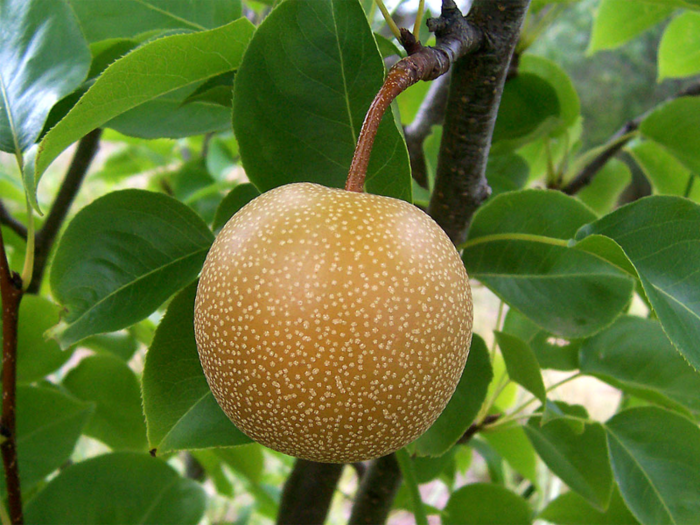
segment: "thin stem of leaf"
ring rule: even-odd
[[[504,233],[502,234],[496,234],[488,235],[468,240],[457,247],[458,251],[461,251],[483,243],[507,240],[529,241],[565,247],[569,247],[569,241],[561,239],[554,238],[531,234],[517,233]]]
[[[685,198],[689,198],[691,192],[695,181],[695,174],[691,172],[689,176],[689,179],[684,192],[684,196]]]
[[[419,36],[420,32],[420,28],[424,12],[425,4],[425,0],[420,0],[413,29],[413,33],[416,39],[416,40],[420,40]]]
[[[390,13],[384,4],[383,0],[374,0],[377,6],[381,12],[387,24],[391,31],[397,39],[397,40],[401,41],[401,32],[400,30],[394,21]]]
[[[406,481],[411,496],[416,525],[428,525],[428,521],[421,495],[419,490],[417,478],[413,461],[404,447],[395,453],[403,476]]]
[[[562,380],[550,386],[546,389],[546,393],[549,393],[555,390],[561,386],[584,375],[579,372]],[[502,419],[507,419],[521,412],[526,408],[533,403],[539,399],[535,397],[532,397],[515,409],[507,416]]]
[[[27,213],[27,240],[24,264],[23,270],[21,276],[23,290],[26,290],[32,281],[34,267],[35,241],[36,236],[34,218],[33,208],[27,195],[26,199]]]

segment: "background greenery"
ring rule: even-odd
[[[101,146],[52,253],[48,276],[20,305],[17,440],[27,523],[269,523],[276,518],[281,488],[294,460],[250,442],[223,414],[210,393],[196,355],[192,323],[194,284],[214,235],[232,214],[262,191],[300,179],[342,186],[365,110],[382,82],[385,58],[395,51],[371,2],[285,0],[273,10],[267,1],[148,1],[70,0],[0,0],[0,78],[3,84],[0,125],[0,196],[8,213],[26,226],[31,213],[38,232],[53,209],[77,140],[102,127]],[[700,514],[700,345],[700,98],[674,96],[697,82],[700,71],[700,3],[696,0],[534,0],[519,44],[519,74],[506,85],[487,174],[494,194],[475,216],[462,255],[475,287],[476,332],[468,364],[455,396],[437,423],[406,451],[428,513],[452,523],[693,523]],[[425,204],[430,191],[411,183],[407,151],[398,122],[411,123],[428,90],[424,83],[400,95],[394,117],[383,120],[369,171],[367,190]],[[560,191],[627,121],[640,119],[621,152],[575,198]],[[621,393],[605,417],[591,416],[585,399],[562,400],[561,385],[595,378]],[[357,487],[356,473],[346,468],[328,521],[344,523]],[[26,249],[24,237],[5,220],[1,229],[12,269],[21,270]],[[408,483],[399,491],[392,520],[406,522],[415,504]],[[425,144],[432,181],[441,131],[438,125]],[[397,19],[413,20],[414,11],[394,1]],[[468,443],[457,443],[473,422],[481,429]]]

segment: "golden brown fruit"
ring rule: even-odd
[[[195,332],[201,363],[215,398],[235,425],[254,440],[283,453],[319,462],[354,462],[384,456],[418,438],[437,418],[451,397],[463,371],[471,340],[472,302],[467,275],[459,255],[444,232],[426,214],[406,202],[379,196],[327,188],[307,182],[279,187],[253,200],[230,220],[215,241],[207,257],[198,288],[195,315]]]

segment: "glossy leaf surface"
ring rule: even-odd
[[[488,483],[475,483],[464,486],[452,493],[443,513],[443,518],[442,522],[446,525],[523,525],[531,523],[531,511],[526,501],[519,496],[502,486]]]
[[[659,79],[686,77],[694,75],[700,72],[700,13],[694,12],[685,12],[672,20],[666,28],[659,46],[658,60],[659,64]]]
[[[76,20],[69,7],[63,2],[52,0],[0,0],[0,86],[0,150],[11,153],[21,153],[28,149],[39,136],[51,108],[57,101],[77,88],[86,77],[90,64],[90,53]]]
[[[204,222],[187,206],[165,195],[141,190],[123,190],[105,195],[80,211],[72,221],[61,239],[52,265],[51,286],[53,295],[68,311],[65,319],[68,327],[58,336],[62,345],[67,346],[88,336],[124,328],[148,316],[169,297],[194,279],[201,269],[204,259],[213,239],[213,235]]]
[[[193,283],[174,298],[158,328],[152,344],[147,354],[143,377],[143,398],[148,430],[149,447],[163,453],[173,450],[233,446],[251,442],[230,421],[213,398],[200,364],[194,334],[194,302],[197,283]]]
[[[287,183],[305,181],[338,187],[344,186],[360,128],[368,108],[383,81],[384,65],[365,15],[359,3],[353,0],[313,1],[287,0],[276,8],[259,27],[247,51],[234,85],[233,124],[247,176],[262,192]],[[369,163],[366,185],[369,192],[411,200],[410,171],[405,143],[389,112],[382,120]]]

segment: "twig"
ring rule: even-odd
[[[486,427],[490,425],[499,420],[502,416],[502,414],[490,414],[485,417],[481,422],[471,424],[469,428],[465,432],[462,436],[457,442],[457,444],[465,444],[469,442],[475,435]]]
[[[4,205],[2,201],[0,201],[0,224],[5,225],[23,239],[27,239],[27,229],[25,225],[12,216]]]
[[[413,179],[422,187],[428,189],[429,185],[428,181],[427,166],[423,145],[425,141],[431,133],[433,126],[443,124],[449,88],[449,80],[450,76],[446,74],[433,81],[413,121],[403,130],[408,149]]]
[[[393,453],[373,461],[364,476],[358,489],[355,501],[348,524],[353,525],[380,525],[386,522],[388,516],[401,483],[402,478],[399,465]]]
[[[0,228],[0,291],[2,299],[3,338],[2,377],[2,419],[0,423],[0,433],[5,439],[0,446],[2,452],[10,518],[14,525],[21,525],[23,521],[21,494],[16,439],[16,426],[15,421],[16,397],[17,332],[20,302],[23,296],[21,279],[18,274],[10,269],[6,254],[2,232]]]
[[[644,119],[650,112],[648,112],[628,122],[613,135],[602,150],[583,167],[579,172],[561,191],[569,195],[574,195],[591,183],[594,178],[607,163],[611,159],[617,155],[635,135],[636,132]],[[670,97],[666,102],[685,96],[700,96],[700,83],[695,83]]]
[[[37,232],[36,239],[33,279],[27,290],[30,293],[38,293],[50,252],[57,235],[76,196],[92,161],[99,148],[99,141],[102,133],[102,129],[96,129],[86,135],[79,141],[76,151],[62,183],[58,194],[49,212],[42,228]]]
[[[467,54],[454,63],[434,188],[428,212],[446,232],[456,245],[464,241],[471,218],[476,210],[489,197],[490,191],[485,174],[495,121],[509,67],[530,0],[476,0],[467,18],[468,25],[479,28],[486,36],[484,44],[478,52]]]
[[[452,0],[443,3],[443,10],[439,18],[428,20],[428,27],[435,32],[437,42],[435,47],[423,47],[407,29],[401,29],[401,42],[410,56],[402,59],[391,68],[383,85],[369,109],[362,126],[346,183],[345,190],[359,192],[363,191],[366,172],[376,134],[384,113],[396,96],[412,85],[421,80],[433,80],[446,73],[458,58],[479,48],[483,39],[482,32],[473,25],[468,24]]]
[[[283,491],[277,519],[277,525],[321,525],[325,522],[336,486],[342,473],[344,465],[319,463],[301,459],[297,459],[292,472],[286,482]]]

